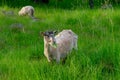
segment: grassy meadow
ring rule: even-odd
[[[35,7],[35,16],[40,19],[38,20],[34,20],[28,17],[29,16],[22,17],[18,16],[18,14],[19,8],[0,7],[0,11],[5,10],[7,11],[12,10],[14,11],[15,15],[4,15],[1,11],[0,14],[0,80],[119,80],[120,78],[120,9],[108,10],[103,10],[99,9],[93,10],[78,10],[80,9],[74,10],[69,10],[50,8],[41,8]],[[49,63],[43,53],[44,48],[43,47],[44,42],[43,41],[43,37],[39,33],[48,30],[56,30],[59,32],[63,30],[64,29],[70,29],[74,31],[78,36],[78,49],[77,51],[73,50],[70,55],[68,55],[67,59],[65,64],[59,63],[61,64],[57,64],[54,60],[53,63]],[[11,29],[11,25],[15,23],[19,23],[22,24],[24,28],[24,32],[22,31],[16,31]]]

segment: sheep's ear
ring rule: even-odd
[[[44,36],[44,32],[40,32],[40,35]]]

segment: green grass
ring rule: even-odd
[[[120,10],[118,9],[112,11],[110,10],[64,10],[60,9],[42,8],[35,8],[35,16],[41,19],[39,21],[35,21],[26,16],[27,17],[21,17],[17,15],[17,13],[19,9],[15,8],[15,9],[5,7],[1,7],[0,10],[14,10],[15,14],[15,16],[6,16],[1,13],[0,14],[0,80],[116,80],[120,79],[120,25]],[[60,62],[60,64],[56,64],[56,62],[50,63],[49,64],[47,60],[43,53],[43,38],[40,34],[40,32],[48,30],[56,30],[61,31],[64,29],[70,29],[74,31],[78,36],[78,51],[72,51],[72,52],[68,57],[65,64],[63,66]],[[14,23],[20,23],[24,25],[25,31],[26,32],[17,32],[11,31],[10,26]]]

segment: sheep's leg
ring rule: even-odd
[[[51,57],[47,56],[48,63],[49,61],[50,63],[52,59],[51,58]]]
[[[50,55],[47,54],[49,53],[44,53],[44,54],[46,57],[49,63],[50,61],[51,63],[52,57],[51,59]]]
[[[62,64],[65,64],[65,62],[67,58],[68,57],[66,57],[62,59]]]
[[[75,39],[74,45],[74,49],[77,50],[78,50],[77,41],[77,39]]]
[[[60,62],[60,58],[59,57],[56,61],[58,64]]]
[[[57,55],[56,62],[59,63],[60,61],[60,54],[58,53]]]

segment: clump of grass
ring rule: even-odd
[[[9,72],[9,71],[8,67],[4,64],[0,64],[0,79],[8,79],[7,76]]]
[[[34,60],[40,60],[42,58],[40,48],[37,46],[33,46],[31,50],[30,49],[30,54],[29,58],[31,61]],[[42,52],[42,54],[43,54],[43,53]]]

